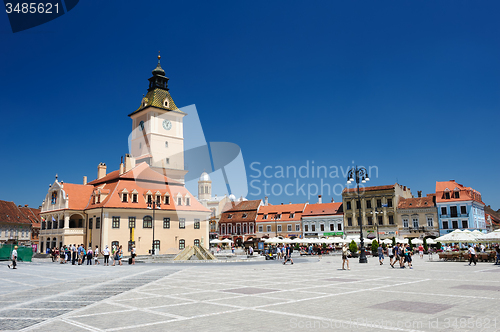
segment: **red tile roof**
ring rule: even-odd
[[[0,223],[10,223],[27,224],[31,224],[31,221],[25,216],[14,202],[4,201],[0,200]]]
[[[398,204],[398,209],[405,209],[424,208],[434,208],[435,206],[434,202],[433,201],[433,196],[426,196],[428,197],[406,198],[401,197]]]
[[[273,205],[263,206],[259,209],[258,214],[256,221],[259,222],[265,222],[274,221],[274,216],[277,214],[281,214],[281,219],[277,220],[282,222],[287,221],[300,221],[306,204],[302,203],[303,204],[293,204]],[[293,213],[293,217],[289,219],[290,213]],[[267,219],[264,219],[265,214],[267,217]]]
[[[25,207],[19,207],[19,208],[24,215],[28,218],[33,226],[34,227],[40,227],[40,223],[41,219],[40,214],[40,209],[31,208],[27,206],[23,206]]]
[[[247,222],[251,222],[255,221],[257,216],[257,212],[261,203],[261,200],[252,200],[248,201],[233,201],[226,204],[224,208],[228,207],[229,204],[231,208],[223,212],[220,219],[219,223]]]
[[[360,184],[360,193],[364,191],[370,191],[385,190],[394,189],[395,185],[374,186],[368,187],[362,187]],[[355,188],[344,188],[343,193],[348,192],[356,192],[357,190],[356,186]]]
[[[458,184],[454,179],[449,181],[444,181],[440,182],[436,181],[436,201],[439,202],[467,201],[473,200],[483,204],[480,192],[469,187],[465,187],[461,184]],[[445,193],[449,191],[450,197],[449,199],[445,198]],[[459,191],[459,198],[454,198],[454,193]]]
[[[342,202],[338,202],[340,203],[333,203],[309,204],[306,206],[302,215],[304,217],[312,216],[331,215],[342,214],[343,212],[342,206]]]
[[[87,205],[90,199],[92,193],[94,189],[94,187],[90,185],[86,185],[67,183],[62,183],[62,188],[68,196],[69,200],[68,209],[73,210],[83,210]]]

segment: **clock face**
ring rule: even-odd
[[[144,129],[144,121],[140,121],[139,126],[141,131],[145,130]]]
[[[162,124],[164,129],[166,130],[170,130],[172,128],[172,124],[171,121],[168,120],[164,120]]]

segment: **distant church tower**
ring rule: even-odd
[[[168,83],[169,78],[165,77],[165,73],[160,64],[161,55],[158,55],[158,63],[156,67],[152,72],[153,76],[149,80],[149,86],[146,96],[142,99],[140,107],[128,116],[132,119],[132,134],[130,150],[137,163],[146,162],[151,166],[161,173],[173,179],[184,183],[184,177],[187,172],[184,168],[183,118],[186,114],[178,109],[173,100],[169,92]]]
[[[210,200],[211,198],[212,181],[210,179],[209,175],[205,172],[203,172],[200,177],[200,178],[198,182],[198,200]]]

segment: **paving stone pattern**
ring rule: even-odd
[[[472,266],[458,262],[432,262],[418,258],[414,260],[414,269],[393,269],[388,265],[379,265],[378,260],[372,257],[366,265],[351,260],[351,271],[341,269],[341,258],[325,256],[319,260],[315,258],[297,259],[294,265],[283,266],[280,262],[264,261],[257,263],[193,264],[144,264],[133,266],[109,267],[97,266],[79,267],[48,263],[38,264],[21,264],[16,271],[9,270],[0,263],[0,277],[2,281],[0,292],[0,330],[41,331],[143,331],[148,332],[165,331],[363,331],[500,331],[499,305],[500,301],[500,281],[492,271],[500,271],[500,267],[485,263]]]

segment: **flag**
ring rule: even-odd
[[[52,215],[52,221],[56,221],[54,217]]]
[[[41,217],[41,219],[44,223],[46,221],[44,217]]]

